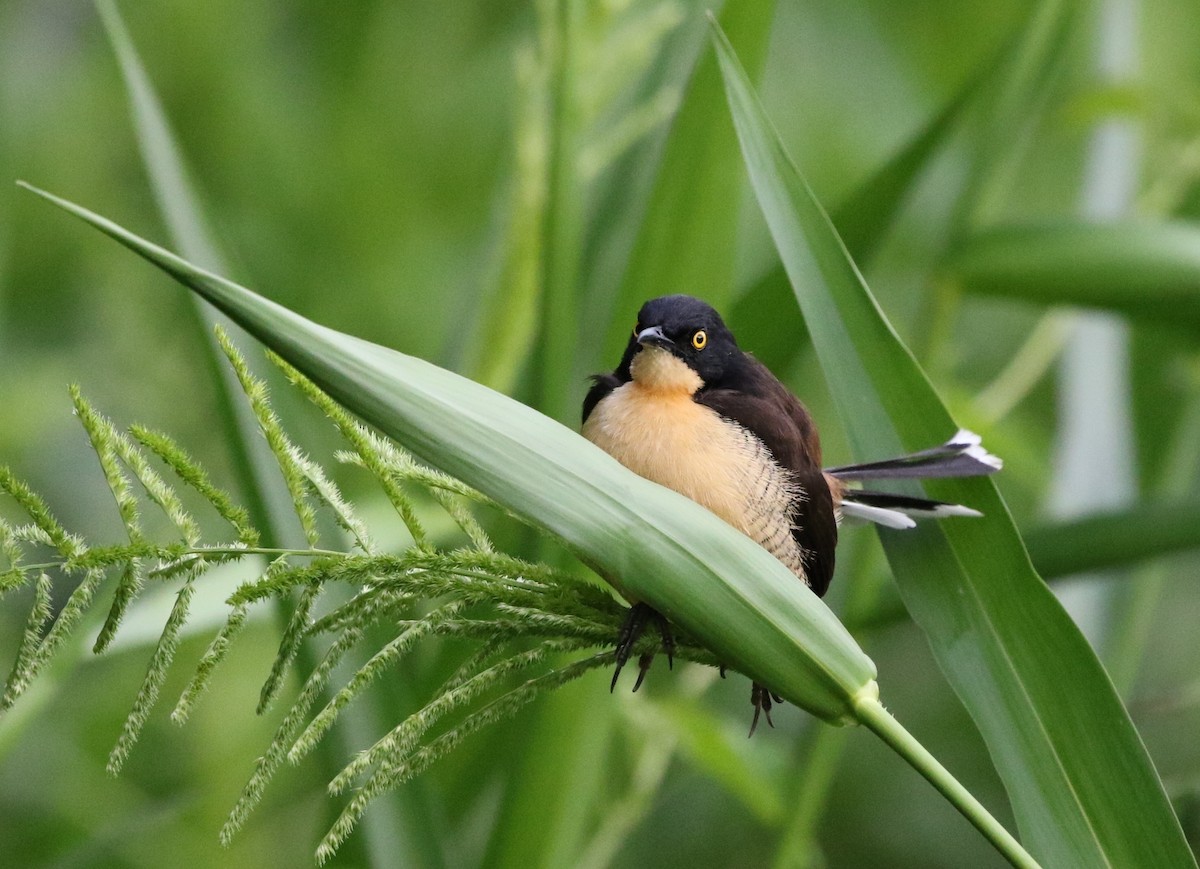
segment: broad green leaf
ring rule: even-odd
[[[1005,507],[989,479],[929,483],[931,495],[981,509],[986,520],[952,520],[904,532],[880,532],[905,603],[927,635],[940,665],[981,731],[1011,798],[1020,829],[1033,854],[1050,866],[1191,866],[1195,863],[1143,745],[1091,648],[1034,571]],[[729,99],[751,181],[791,281],[856,458],[878,458],[940,442],[957,428],[933,389],[880,310],[822,208],[780,142],[731,49],[718,31],[715,36]]]
[[[401,442],[421,459],[459,478],[556,536],[630,597],[650,603],[674,623],[700,639],[729,665],[772,687],[786,699],[833,723],[852,723],[861,713],[855,704],[876,694],[874,666],[827,607],[770,554],[693,501],[635,475],[575,432],[516,401],[428,362],[322,327],[242,287],[196,267],[87,210],[29,186],[35,192],[120,242],[210,301],[367,422]]]
[[[832,220],[851,255],[860,262],[869,260],[887,236],[919,178],[956,128],[963,112],[973,101],[982,81],[982,74],[976,74],[960,90],[927,124],[854,190],[833,212]],[[739,298],[731,309],[729,321],[734,334],[755,335],[757,357],[774,370],[783,370],[802,345],[798,337],[803,332],[803,320],[793,304],[791,287],[782,264],[777,263]]]
[[[1200,324],[1200,226],[1181,222],[1128,222],[1097,224],[1078,221],[1062,221],[1053,223],[999,227],[979,232],[965,239],[946,265],[947,273],[970,293],[1018,299],[1039,304],[1065,304],[1110,309],[1134,318],[1164,322],[1194,332]]]

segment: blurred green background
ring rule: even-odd
[[[317,321],[470,374],[572,422],[589,372],[610,368],[640,300],[675,290],[707,296],[730,313],[743,345],[773,364],[820,419],[830,464],[850,457],[788,294],[772,291],[773,250],[748,192],[720,91],[702,109],[701,124],[729,153],[722,172],[674,183],[708,185],[720,196],[692,216],[728,225],[719,268],[697,260],[697,286],[658,286],[674,225],[655,225],[664,143],[698,57],[710,64],[701,4],[672,0],[611,0],[593,3],[184,3],[124,4],[128,28],[167,111],[234,278]],[[981,431],[1008,463],[998,482],[1021,529],[1043,528],[1057,515],[1185,501],[1194,511],[1200,432],[1200,363],[1196,327],[1141,317],[1136,296],[1124,302],[1113,372],[1084,361],[1082,378],[1059,367],[1077,321],[1036,285],[977,295],[954,256],[976,234],[1001,224],[1079,216],[1195,220],[1200,203],[1200,9],[1178,0],[1076,5],[1027,89],[1011,94],[994,80],[1038,3],[799,2],[746,4],[738,51],[762,41],[759,80],[770,113],[823,202],[838,215],[870,176],[965,93],[961,108],[921,161],[893,224],[879,226],[860,262],[882,306],[962,423]],[[373,810],[336,865],[990,866],[1001,860],[929,787],[866,733],[825,731],[790,707],[750,742],[745,682],[687,670],[669,677],[661,663],[641,693],[609,695],[599,672],[487,733]],[[123,533],[93,454],[70,413],[70,381],[120,423],[141,422],[176,434],[226,486],[237,487],[209,366],[188,298],[148,266],[7,183],[21,178],[94,208],[151,239],[167,241],[139,155],[119,72],[97,13],[88,2],[6,0],[0,4],[0,447],[0,459],[44,494],[68,529],[102,541]],[[186,729],[157,711],[120,779],[103,771],[165,612],[142,606],[110,655],[79,660],[85,638],[0,723],[0,852],[10,866],[305,866],[338,804],[323,793],[330,772],[316,758],[281,775],[229,850],[215,835],[280,715],[253,716],[257,690],[279,638],[268,613],[254,620]],[[1196,550],[1180,550],[1061,584],[1127,701],[1194,846],[1200,841]],[[879,666],[889,708],[1002,818],[1006,800],[982,743],[914,627],[898,618],[873,532],[848,529],[830,605],[841,607],[851,580],[881,587],[855,631]],[[445,657],[431,645],[378,696],[370,717],[331,749],[344,761],[445,675]],[[284,393],[278,396],[291,434],[325,461],[337,445],[328,428]],[[217,622],[195,618],[164,696],[179,692]],[[14,653],[30,597],[11,595],[0,610],[0,659]],[[369,518],[382,496],[350,469],[338,477]],[[556,51],[565,8],[575,9],[569,74]],[[1078,440],[1096,406],[1112,409],[1099,438]],[[552,291],[563,283],[574,288],[564,332]],[[1066,480],[1065,448],[1085,467]]]

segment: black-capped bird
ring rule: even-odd
[[[833,577],[839,520],[847,516],[897,528],[913,527],[913,518],[980,514],[964,507],[922,498],[849,488],[847,481],[981,475],[1000,469],[1001,462],[981,448],[978,437],[963,430],[942,446],[895,459],[823,470],[818,431],[806,407],[761,363],[740,348],[718,313],[706,302],[684,295],[671,295],[645,302],[619,366],[610,374],[596,375],[583,404],[583,435],[637,474],[675,490],[701,504],[768,550],[818,595],[824,595]],[[666,620],[646,604],[635,601],[618,639],[615,683],[647,621],[654,620],[662,633],[664,649],[670,657],[674,645]],[[754,709],[752,735],[762,712],[770,723],[771,693],[755,682],[751,699]],[[641,685],[653,656],[642,656],[635,691]]]

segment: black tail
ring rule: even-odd
[[[1003,461],[983,449],[980,436],[966,430],[961,430],[944,445],[888,460],[829,469],[825,474],[842,481],[962,477],[986,475],[1001,469]],[[909,528],[915,525],[914,519],[954,516],[981,516],[979,512],[964,506],[912,496],[847,488],[842,493],[841,510],[845,517],[874,522],[891,528]]]
[[[981,445],[981,436],[962,428],[943,445],[888,460],[826,469],[826,473],[839,479],[856,481],[884,479],[912,479],[977,476],[990,474],[1002,468],[1002,460],[986,451]]]

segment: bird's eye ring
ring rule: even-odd
[[[638,336],[641,330],[641,326],[640,322],[635,324],[633,331],[633,336],[636,337]]]
[[[691,341],[694,348],[698,350],[703,350],[707,343],[707,336],[705,330],[698,330],[693,335]]]

